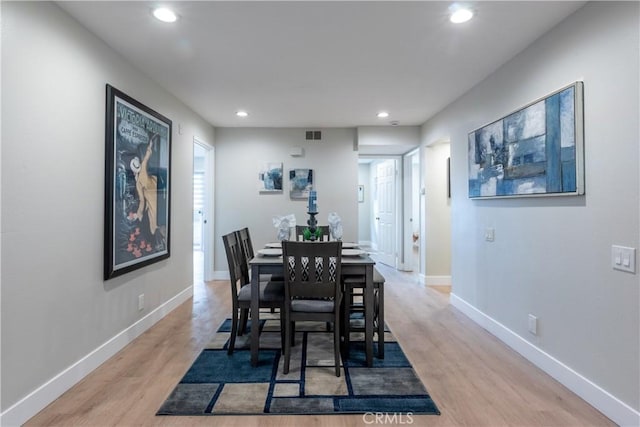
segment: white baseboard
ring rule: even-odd
[[[579,396],[614,422],[621,426],[640,426],[640,413],[599,386],[575,371],[571,368],[526,340],[453,293],[450,293],[450,303],[456,308],[482,327],[548,374]]]
[[[72,365],[60,373],[0,414],[0,426],[20,426],[60,396],[148,329],[193,295],[193,287],[189,286],[168,301],[104,343]]]
[[[421,276],[424,277],[425,284],[428,286],[430,285],[443,286],[450,286],[451,284],[451,276],[433,276],[427,275],[425,276]]]

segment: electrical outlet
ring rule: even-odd
[[[537,335],[537,317],[529,313],[528,318],[528,330],[531,334],[536,335]]]
[[[138,297],[138,309],[139,311],[144,309],[144,294],[140,294]]]

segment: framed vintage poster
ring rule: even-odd
[[[104,280],[118,276],[170,257],[170,186],[172,121],[113,87],[107,84],[106,92],[105,217]]]
[[[469,133],[468,141],[469,179],[469,198],[482,198],[564,195],[584,195],[583,128],[583,83],[578,81],[537,100],[506,116]]]

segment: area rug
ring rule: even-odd
[[[282,374],[284,358],[280,349],[280,324],[277,314],[264,313],[265,319],[261,321],[259,364],[255,368],[250,365],[249,334],[238,337],[233,355],[226,354],[231,322],[228,318],[220,327],[210,343],[201,353],[158,411],[156,415],[242,415],[273,414],[341,414],[352,413],[441,414],[390,331],[385,332],[385,359],[374,358],[374,367],[366,367],[363,334],[353,334],[349,358],[343,361],[341,376],[335,377],[333,350],[333,332],[327,332],[325,324],[314,322],[296,322],[296,344],[292,349],[289,375]]]

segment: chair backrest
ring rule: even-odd
[[[295,298],[306,299],[329,298],[338,300],[341,292],[340,282],[341,278],[341,257],[342,241],[326,242],[305,242],[283,241],[283,264],[285,280],[285,300]]]
[[[244,228],[236,231],[237,237],[242,250],[244,261],[247,265],[248,270],[248,264],[250,260],[254,257],[254,251],[248,227]]]
[[[330,241],[330,230],[328,226],[317,226],[316,228],[320,230],[319,232],[320,234],[316,241]],[[296,225],[296,241],[308,240],[304,238],[304,230],[308,228],[307,226]]]
[[[248,273],[241,246],[238,240],[236,231],[222,237],[225,249],[228,265],[230,277],[232,296],[235,305],[238,292],[241,287],[249,283],[248,277]]]

